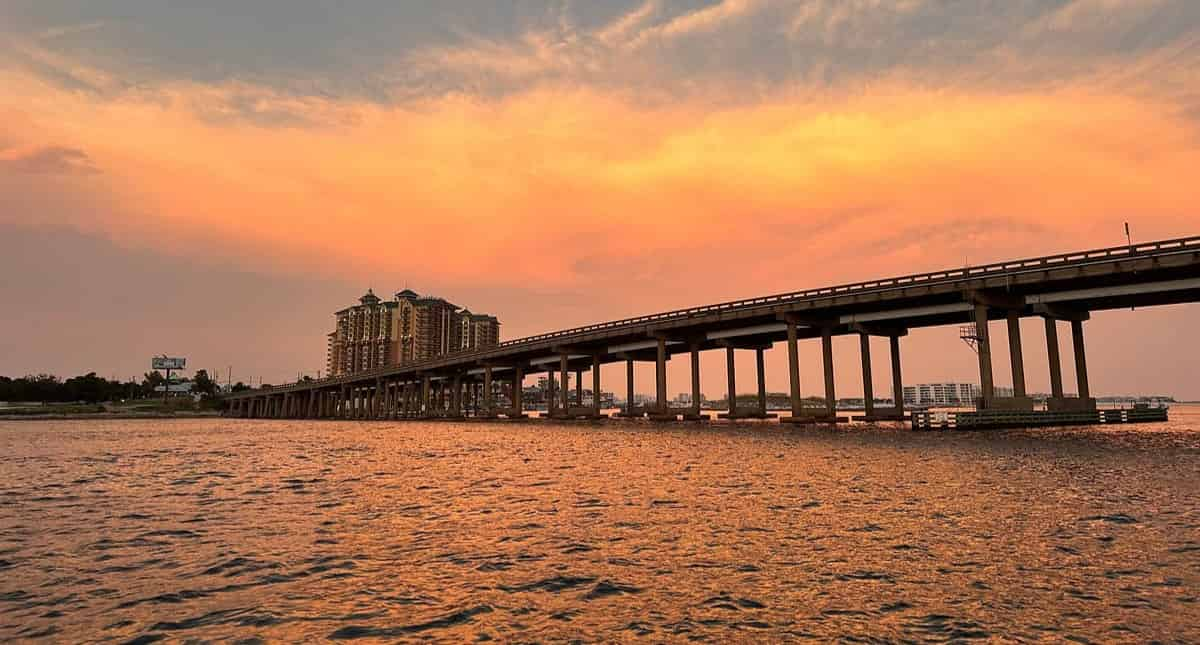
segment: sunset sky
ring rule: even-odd
[[[1124,243],[1123,222],[1130,221],[1135,241],[1200,234],[1200,6],[1196,0],[688,0],[518,2],[353,0],[3,0],[0,17],[0,374],[98,372],[123,379],[147,371],[151,354],[186,355],[190,365],[276,383],[321,369],[333,314],[370,288],[386,295],[407,287],[499,316],[504,338],[665,309],[896,274]],[[1157,393],[1200,399],[1200,305],[1096,314],[1087,327],[1093,393]],[[904,365],[908,382],[977,379],[974,356],[951,329],[917,331],[906,340]],[[1027,321],[1027,368],[1031,390],[1047,389],[1039,323]],[[841,394],[861,393],[855,340],[837,343]],[[721,357],[705,357],[705,391],[722,392]],[[786,388],[782,346],[772,352],[769,386]],[[803,346],[808,392],[819,379],[818,350]],[[671,366],[671,394],[686,390],[686,359]],[[997,352],[997,382],[1008,384],[1007,356]],[[605,370],[606,388],[622,391],[617,371]],[[876,392],[889,395],[888,375],[878,369]]]

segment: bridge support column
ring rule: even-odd
[[[734,418],[737,414],[736,372],[735,361],[735,349],[731,346],[726,346],[727,364],[727,392],[729,412],[728,413],[728,418]]]
[[[451,416],[457,418],[462,416],[462,384],[460,375],[455,374],[451,386]]]
[[[575,407],[583,407],[583,370],[576,370],[575,375],[576,379],[575,396]]]
[[[980,383],[981,393],[978,408],[982,410],[993,408],[994,392],[994,385],[988,322],[988,307],[984,304],[977,303],[974,307],[974,320],[980,376]]]
[[[428,416],[431,411],[431,402],[430,398],[431,390],[431,379],[428,375],[422,377],[420,399],[417,407],[418,411],[418,416]]]
[[[1023,354],[1018,312],[1010,310],[1007,314],[1007,325],[1014,398],[1023,399],[1027,397],[1023,358]]]
[[[757,385],[758,403],[758,414],[765,418],[767,414],[767,401],[765,381],[765,367],[764,348],[758,347],[756,350]]]
[[[555,368],[550,368],[547,372],[547,385],[548,389],[546,393],[547,403],[547,410],[546,415],[552,417],[556,415],[558,405],[557,400],[558,394],[557,377]]]
[[[788,321],[787,326],[787,345],[789,365],[790,401],[792,418],[798,418],[803,415],[799,362],[797,330],[795,322]]]
[[[874,402],[873,381],[871,360],[870,339],[869,335],[865,333],[860,333],[860,350],[862,367],[864,411],[865,417],[870,418],[874,417]]]
[[[691,386],[692,396],[690,413],[684,419],[697,420],[701,419],[701,406],[699,352],[699,344],[693,343],[690,348],[691,372]]]
[[[635,405],[634,398],[634,362],[631,358],[626,360],[627,374],[627,402],[625,412],[623,416],[629,417],[633,417]]]
[[[600,358],[599,354],[594,354],[592,358],[592,365],[591,369],[592,373],[592,409],[593,415],[597,417],[601,416],[601,399],[600,390],[601,386],[600,371]]]
[[[1061,362],[1057,329],[1057,321],[1049,316],[1044,319],[1050,382],[1051,386],[1051,398],[1056,399],[1062,399],[1064,395],[1062,383]]]
[[[381,402],[379,418],[384,419],[390,419],[391,415],[392,401],[392,388],[393,382],[389,379],[382,380]]]
[[[894,407],[894,414],[903,418],[904,410],[903,381],[902,379],[900,347],[900,336],[894,335],[889,338],[892,370],[892,383]]]
[[[661,415],[665,415],[667,411],[667,393],[666,356],[666,339],[661,337],[657,339],[656,354],[656,401],[655,405],[657,414]]]
[[[828,327],[822,328],[822,350],[825,396],[828,415],[832,418],[836,416],[836,406],[837,402],[835,390],[835,385],[832,340],[832,330]]]
[[[569,377],[568,364],[569,356],[565,353],[560,354],[560,368],[561,388],[559,394],[560,402],[561,406],[560,415],[564,417],[569,416],[570,407],[569,400]]]
[[[485,416],[490,417],[494,416],[493,386],[492,384],[493,370],[492,366],[488,365],[484,367],[483,384],[483,403]]]
[[[381,419],[384,415],[384,382],[381,378],[377,378],[372,392],[371,401],[371,417],[374,419]]]
[[[1071,325],[1076,374],[1077,390],[1079,398],[1083,399],[1090,398],[1090,394],[1086,361],[1082,321],[1074,320]]]
[[[392,395],[391,418],[396,419],[400,418],[401,411],[404,382],[398,378],[392,383]]]
[[[1084,408],[1095,409],[1095,402],[1090,395],[1090,388],[1087,369],[1082,320],[1072,320],[1071,323],[1076,372],[1077,389],[1079,398]]]
[[[514,366],[513,382],[513,386],[511,398],[512,407],[512,413],[508,415],[511,418],[524,418],[525,414],[523,408],[523,388],[524,374],[521,366]]]

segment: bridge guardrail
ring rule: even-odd
[[[1159,241],[1059,254],[945,270],[797,291],[681,309],[598,323],[504,341],[484,350],[451,354],[420,363],[408,363],[405,368],[417,368],[442,361],[449,357],[462,358],[486,355],[492,351],[587,333],[667,320],[683,319],[713,312],[798,301],[833,295],[870,292],[914,285],[935,284],[951,280],[996,275],[1017,274],[1048,267],[1055,268],[1104,260],[1161,255],[1200,249],[1200,235]],[[358,380],[386,374],[394,370],[396,365],[354,373],[345,377],[329,377],[304,383],[334,383],[343,378]],[[294,386],[299,382],[274,387],[278,389]]]

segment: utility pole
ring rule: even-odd
[[[164,386],[164,395],[163,402],[165,406],[168,401],[169,390],[170,382],[171,369],[169,367],[165,369],[166,374]]]

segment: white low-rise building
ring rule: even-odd
[[[972,383],[929,383],[904,387],[904,392],[903,396],[905,405],[915,407],[949,407],[972,406],[980,395],[980,387]]]

